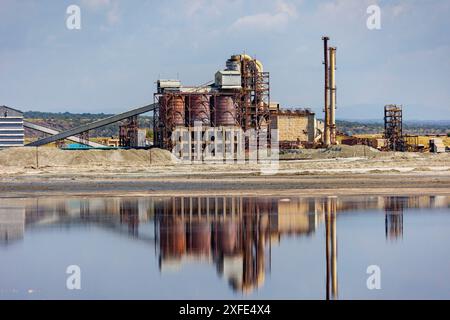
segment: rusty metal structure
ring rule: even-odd
[[[391,151],[405,151],[405,144],[403,134],[402,110],[402,106],[398,105],[391,104],[385,106],[384,111],[384,136],[387,141],[387,149]]]
[[[254,60],[241,58],[242,89],[241,108],[243,115],[243,119],[241,119],[241,124],[245,130],[252,128],[260,129],[267,126],[270,119],[269,105],[270,103],[270,91],[269,72],[262,72],[262,67],[258,68],[258,63]]]
[[[120,125],[119,128],[119,145],[122,147],[136,147],[138,144],[137,139],[138,141],[138,123],[137,116],[134,116],[127,119],[125,124]]]
[[[154,95],[154,102],[158,106],[154,111],[154,145],[158,147],[172,151],[177,143],[183,144],[185,137],[193,137],[194,127],[201,128],[202,136],[209,129],[213,128],[219,130],[241,129],[245,131],[253,129],[257,132],[265,131],[270,144],[270,89],[269,72],[264,72],[261,62],[245,54],[231,56],[226,62],[226,69],[218,71],[215,75],[215,80],[204,85],[196,86],[182,86],[180,80],[157,80],[157,91]],[[175,137],[174,132],[181,129],[188,133],[182,137]]]

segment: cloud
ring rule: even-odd
[[[262,31],[266,30],[283,29],[288,23],[290,19],[294,19],[297,17],[297,13],[295,5],[288,3],[284,1],[277,1],[276,6],[274,12],[265,12],[251,15],[247,15],[239,18],[232,24],[230,29],[233,31],[240,30],[255,30]]]
[[[184,0],[184,11],[187,17],[191,18],[198,15],[207,15],[220,16],[225,8],[231,7],[235,5],[239,5],[241,1],[239,0],[235,1],[225,0]]]
[[[109,26],[117,24],[120,20],[120,15],[119,2],[116,0],[82,0],[81,5],[91,11],[98,12],[102,11],[106,13],[106,19]]]
[[[107,20],[110,25],[114,25],[118,23],[120,20],[120,12],[118,2],[114,2],[111,7],[109,11],[108,9],[107,16]],[[99,1],[101,0],[97,0],[95,1]],[[105,1],[107,0],[102,0]]]
[[[83,7],[86,7],[91,10],[97,10],[101,8],[108,7],[111,5],[112,1],[110,0],[82,0],[81,3]]]

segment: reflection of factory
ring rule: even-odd
[[[258,287],[264,282],[266,269],[266,261],[270,259],[270,247],[273,242],[278,242],[282,235],[293,235],[308,234],[315,231],[317,223],[313,199],[265,199],[246,197],[208,197],[190,198],[179,197],[167,199],[155,206],[155,216],[158,223],[160,252],[160,265],[162,269],[177,266],[190,260],[203,260],[215,263],[219,272],[227,278],[233,289],[246,292]]]
[[[82,224],[94,224],[109,231],[122,234],[155,247],[161,272],[175,267],[180,268],[186,263],[197,262],[215,264],[218,271],[230,284],[234,290],[248,292],[262,285],[271,262],[271,247],[284,237],[309,235],[315,232],[319,224],[324,223],[326,244],[326,268],[327,298],[337,298],[338,291],[337,262],[338,251],[336,222],[338,217],[337,213],[344,214],[354,211],[361,211],[370,209],[384,211],[386,215],[386,237],[389,239],[401,237],[403,232],[403,210],[414,208],[448,208],[450,204],[450,196],[429,196],[395,197],[389,196],[302,198],[293,197],[281,198],[229,197],[171,197],[157,198],[147,197],[125,198],[78,198],[62,199],[47,198],[25,199],[0,199],[0,243],[8,244],[23,238],[24,231],[29,228],[45,228],[61,224],[65,229]]]
[[[385,197],[385,232],[386,238],[392,240],[404,237],[403,236],[403,209],[408,203],[408,197]]]
[[[0,207],[0,243],[7,243],[16,240],[22,239],[23,237],[25,225],[25,211],[23,202],[19,199],[2,199]]]

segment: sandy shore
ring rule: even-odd
[[[28,149],[18,149],[4,152],[4,159],[0,166],[0,197],[56,195],[90,195],[113,194],[117,195],[220,194],[270,195],[277,194],[325,194],[329,195],[350,194],[450,194],[450,154],[386,153],[375,153],[367,157],[329,158],[331,154],[318,151],[312,155],[322,158],[280,161],[267,175],[267,165],[253,164],[190,164],[174,162],[166,151],[154,150],[150,152],[123,151],[110,153],[103,152],[65,153],[61,151],[40,151],[40,166],[30,165],[34,161],[22,156],[29,152],[31,159],[34,154]],[[42,156],[49,152],[45,162]]]
[[[0,180],[0,197],[56,195],[106,195],[110,194],[125,195],[214,194],[235,194],[258,195],[290,194],[294,195],[305,194],[325,194],[329,195],[352,194],[450,194],[450,170],[446,166],[433,167],[418,172],[415,167],[375,167],[365,166],[355,171],[337,166],[334,170],[324,169],[315,172],[292,168],[290,163],[285,167],[283,163],[278,173],[274,175],[263,175],[255,169],[230,167],[204,170],[206,166],[179,166],[171,168],[157,168],[153,171],[133,170],[129,168],[114,172],[108,171],[99,172],[95,170],[51,170],[29,170],[25,172],[3,175]]]

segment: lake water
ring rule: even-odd
[[[76,197],[6,198],[0,199],[0,299],[355,299],[450,299],[450,196],[271,197],[201,197],[172,197]],[[81,286],[81,290],[68,290],[67,279],[73,275]],[[79,266],[80,275],[66,273],[68,266]]]

